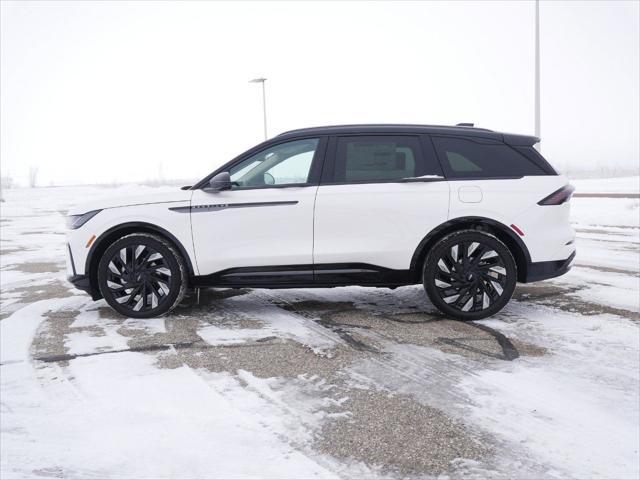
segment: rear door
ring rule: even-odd
[[[408,270],[414,250],[431,229],[448,220],[449,188],[428,138],[417,135],[345,135],[331,138],[327,151],[327,157],[316,199],[314,222],[314,264],[316,268],[316,281],[322,283],[322,270],[359,268],[363,264],[397,270]]]

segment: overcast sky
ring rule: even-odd
[[[1,2],[1,174],[25,183],[29,165],[38,165],[40,184],[124,182],[158,178],[160,170],[165,178],[200,177],[263,139],[261,89],[247,80],[259,76],[266,77],[269,137],[299,127],[348,123],[398,123],[451,124],[474,121],[476,126],[518,133],[534,134],[534,2],[317,2],[126,2]],[[615,167],[639,168],[639,2],[542,2],[541,7],[542,153],[560,169]]]

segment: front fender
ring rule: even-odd
[[[154,232],[164,236],[176,244],[188,265],[191,274],[198,274],[197,268],[191,235],[191,224],[190,214],[181,213],[169,209],[177,207],[190,207],[190,201],[182,201],[143,205],[139,205],[105,209],[77,230],[71,230],[68,234],[68,240],[73,259],[76,272],[84,272],[88,277],[91,273],[90,268],[96,254],[101,253],[107,246],[104,242],[110,243],[121,236],[138,231]]]

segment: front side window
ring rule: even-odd
[[[484,178],[507,177],[518,177],[532,175],[544,175],[545,173],[541,168],[513,148],[503,143],[479,141],[454,137],[434,137],[433,140],[448,178]]]
[[[257,153],[235,165],[229,171],[234,189],[266,187],[273,185],[279,186],[286,185],[303,185],[308,182],[312,161],[319,143],[319,139],[303,139],[276,145]]]
[[[337,139],[337,145],[335,162],[334,181],[339,182],[368,182],[391,181],[414,177],[418,175],[420,155],[420,147],[418,138],[414,137],[390,136],[364,136],[360,137],[341,137]]]

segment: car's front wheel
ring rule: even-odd
[[[99,263],[98,270],[98,284],[103,297],[112,308],[123,315],[135,318],[149,318],[165,314],[177,306],[183,298],[186,291],[187,275],[184,261],[174,246],[161,237],[146,233],[137,233],[122,237],[106,249]]]
[[[430,300],[441,311],[448,316],[463,320],[475,320],[488,317],[500,311],[509,301],[515,288],[517,277],[516,265],[510,250],[497,238],[484,232],[473,230],[463,230],[446,236],[437,242],[426,257],[423,273],[423,283]]]

